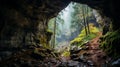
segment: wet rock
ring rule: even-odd
[[[69,67],[73,67],[78,65],[80,63],[77,61],[69,61],[68,64]]]
[[[92,61],[88,60],[87,63],[91,66],[93,66],[94,65]]]
[[[117,60],[112,63],[112,66],[120,67],[120,59]]]

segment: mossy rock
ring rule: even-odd
[[[108,32],[107,34],[103,36],[103,40],[100,46],[108,55],[109,56],[115,59],[119,57],[120,57],[120,50],[119,52],[120,46],[120,40],[119,42],[120,38],[120,30],[119,30],[112,32]]]

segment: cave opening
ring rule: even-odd
[[[91,27],[88,26],[92,26],[92,25],[96,27],[102,33],[102,28],[101,24],[103,23],[103,20],[101,16],[97,11],[98,10],[93,9],[88,6],[84,4],[80,4],[75,2],[71,2],[67,7],[59,12],[57,16],[49,20],[48,25],[48,30],[52,32],[53,32],[52,40],[50,41],[50,43],[53,44],[53,42],[51,42],[52,41],[54,40],[54,33],[56,37],[55,37],[55,41],[56,41],[54,46],[57,46],[61,43],[62,46],[62,42],[68,41],[68,45],[70,42],[71,41],[80,34],[83,29],[85,30],[83,34],[85,35],[83,36],[90,35],[90,30],[92,34]],[[53,45],[51,45],[52,46],[53,48]],[[86,31],[85,29],[86,27]],[[57,29],[54,29],[55,28]]]
[[[79,33],[80,35],[81,29],[86,27],[86,33],[83,34],[87,34],[85,35],[90,34],[89,27],[89,25],[93,25],[92,24],[99,28],[100,28],[103,21],[100,15],[97,11],[97,10],[91,8],[86,5],[77,3],[75,2],[71,2],[67,7],[59,12],[57,16],[49,20],[48,25],[48,30],[52,31],[53,32],[55,31],[56,38],[55,36],[56,41],[55,45],[58,45],[58,42],[62,42],[67,40],[70,41],[74,39],[74,38],[78,36]],[[54,31],[55,24],[57,29],[55,30]],[[51,37],[54,39],[53,37],[54,35]],[[69,37],[72,36],[74,37]]]
[[[50,44],[53,49],[55,49],[56,52],[60,53],[61,58],[62,56],[63,62],[68,62],[70,60],[71,57],[72,60],[77,59],[72,56],[75,54],[77,55],[77,53],[74,53],[75,51],[79,51],[78,54],[79,53],[79,57],[83,56],[83,57],[79,59],[84,60],[86,59],[83,59],[84,56],[82,55],[87,54],[91,54],[95,53],[102,52],[100,55],[103,56],[104,52],[103,52],[99,49],[100,44],[98,43],[100,43],[100,39],[99,39],[102,35],[102,29],[103,29],[101,25],[104,22],[100,14],[95,9],[91,8],[88,6],[84,4],[80,4],[75,2],[71,2],[67,7],[59,12],[57,16],[49,20],[48,25],[48,30],[52,32],[53,32],[53,34],[50,41]],[[92,57],[92,60],[89,58],[94,56],[92,55],[88,58],[89,57],[85,58],[88,59],[85,61],[89,61],[87,60],[94,62],[95,62],[93,58]],[[101,64],[97,63],[100,65],[103,64],[104,62],[101,63]],[[104,60],[102,60],[100,61],[105,61],[106,59]],[[94,58],[98,58],[96,57],[98,56],[95,57]],[[81,53],[82,52],[84,53]],[[68,59],[69,57],[69,60]]]

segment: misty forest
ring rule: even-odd
[[[101,1],[91,0],[55,0],[57,1],[51,0],[19,0],[17,1],[13,0],[7,1],[9,0],[1,0],[0,3],[0,67],[120,67],[120,51],[119,53],[120,45],[120,35],[119,10],[118,3],[114,2],[111,0],[99,0]]]

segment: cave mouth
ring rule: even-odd
[[[66,8],[59,12],[57,16],[49,20],[48,25],[48,30],[52,32],[53,32],[53,34],[51,38],[50,43],[51,47],[53,48],[55,52],[59,53],[61,58],[62,62],[70,62],[70,60],[76,60],[81,62],[88,61],[86,62],[84,63],[88,63],[89,60],[92,63],[90,63],[91,65],[94,64],[98,66],[99,66],[107,64],[105,62],[106,59],[99,58],[98,56],[102,56],[106,58],[107,58],[105,52],[101,50],[99,46],[100,46],[100,38],[102,35],[102,28],[101,24],[103,23],[103,20],[101,16],[97,11],[98,10],[93,9],[88,6],[84,4],[74,3],[76,2],[71,2]],[[97,60],[94,59],[99,59],[101,63]],[[86,64],[83,65],[87,66]]]
[[[92,26],[97,27],[94,29],[98,29],[102,34],[102,28],[100,24],[103,21],[100,15],[96,10],[91,8],[88,6],[84,4],[80,4],[75,2],[71,2],[67,7],[59,12],[57,16],[49,20],[48,25],[48,30],[52,31],[53,33],[50,43],[51,47],[56,49],[57,51],[60,48],[65,47],[63,48],[70,46],[70,42],[71,42],[75,40],[75,38],[80,38],[78,37],[81,33],[81,31],[85,30],[84,33],[81,34],[84,34],[84,37],[89,36],[89,37],[91,36],[95,36],[91,34],[90,35],[90,30],[92,34],[94,32],[92,31],[90,26],[94,25]],[[96,31],[97,33],[97,30]]]

